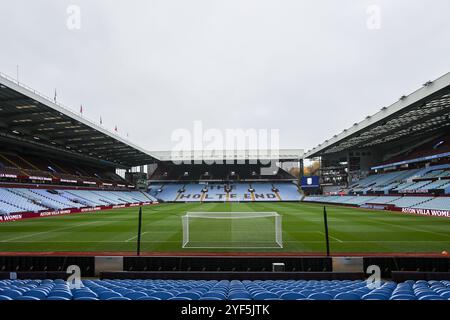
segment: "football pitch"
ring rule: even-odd
[[[323,205],[318,204],[300,203],[189,203],[187,204],[162,204],[143,207],[143,216],[141,246],[142,253],[197,253],[201,252],[216,253],[278,253],[325,254],[323,214]],[[0,224],[0,252],[45,252],[52,253],[65,252],[94,253],[102,254],[113,253],[132,253],[136,251],[138,220],[138,207],[84,214],[78,214],[31,219]],[[439,254],[450,249],[450,219],[435,217],[409,215],[398,213],[334,206],[327,206],[331,254],[377,253],[426,253]],[[187,212],[265,212],[276,212],[282,216],[282,235],[283,247],[243,248],[182,248],[183,238],[182,217]],[[206,223],[196,233],[195,237],[204,243],[213,242],[213,225]],[[247,223],[245,227],[249,234],[258,232],[260,226],[255,219],[255,223]],[[228,229],[224,224],[223,229]]]

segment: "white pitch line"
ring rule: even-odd
[[[124,241],[118,241],[121,242],[128,242],[137,238],[139,236],[137,235],[134,236]],[[147,233],[148,231],[141,233],[141,236]],[[161,242],[163,242],[162,240]]]
[[[381,224],[392,226],[414,231],[419,232],[429,233],[441,236],[450,237],[450,234],[446,234],[438,232],[431,231],[422,229],[415,228],[407,226],[396,224],[391,223],[383,221],[379,221],[376,219],[372,219],[371,222],[375,222]]]
[[[92,221],[94,222],[90,222],[79,224],[73,225],[66,227],[55,229],[53,229],[46,231],[36,233],[28,234],[22,236],[14,237],[9,239],[1,240],[0,242],[14,242],[14,240],[19,239],[21,239],[38,235],[49,233],[57,231],[65,230],[74,228],[86,225],[103,222],[104,221]]]
[[[341,243],[347,242],[348,241],[343,241],[335,237],[329,235],[329,238],[333,239]],[[323,234],[321,235],[325,236],[325,233],[320,231],[315,231],[318,233]]]

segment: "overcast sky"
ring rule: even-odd
[[[428,80],[432,80],[450,71],[450,0],[371,0],[309,0],[157,0],[85,0],[81,1],[47,0],[0,0],[1,43],[0,52],[0,71],[16,77],[16,65],[20,65],[20,81],[52,97],[57,87],[58,100],[78,111],[82,103],[85,117],[98,122],[101,115],[105,127],[112,129],[117,125],[120,134],[149,150],[172,149],[171,134],[177,128],[191,129],[195,120],[202,120],[205,128],[243,128],[280,129],[281,147],[309,149],[395,101],[402,95],[412,92]],[[71,4],[80,7],[80,29],[68,29],[67,20],[75,17],[66,10]]]

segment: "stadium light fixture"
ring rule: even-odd
[[[423,86],[425,87],[429,86],[434,82],[430,81],[428,81],[424,83]]]

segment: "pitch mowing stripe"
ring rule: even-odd
[[[70,229],[79,227],[81,226],[93,224],[102,222],[103,224],[103,221],[92,221],[94,222],[90,222],[74,225],[62,228],[54,229],[36,233],[23,235],[24,236],[20,236],[8,239],[2,240],[0,242],[13,242],[14,240],[21,239],[28,237],[30,237],[44,234],[52,232]]]
[[[132,240],[137,238],[139,236],[137,235],[134,236],[124,241],[125,242],[130,242]],[[146,232],[141,233],[141,237],[142,236],[150,231],[146,231]],[[142,243],[142,240],[141,241]]]
[[[424,217],[327,205],[330,225],[330,235],[344,242],[342,243],[330,238],[331,248],[334,253],[345,252],[441,252],[449,249],[450,245],[447,235],[450,226],[448,218]],[[14,222],[0,225],[0,235],[12,239],[20,237],[17,241],[0,240],[1,247],[15,252],[26,251],[59,251],[63,249],[70,251],[134,251],[134,241],[126,242],[131,236],[135,236],[137,229],[138,208],[128,208],[87,215],[58,216]],[[143,207],[144,213],[143,232],[147,232],[143,239],[144,251],[172,252],[181,250],[181,216],[187,211],[275,211],[283,215],[283,242],[285,246],[282,252],[316,252],[324,250],[322,209],[323,205],[306,205],[302,203],[244,203],[212,203],[205,204],[193,203],[163,204],[156,206]],[[77,223],[95,222],[93,220],[105,222],[105,226],[98,224],[75,227]],[[52,236],[50,229],[56,230],[73,226],[73,230],[57,232]],[[213,252],[226,252],[222,250],[203,250]],[[44,234],[32,237],[32,233]],[[240,252],[238,248],[230,251]],[[186,249],[187,253],[195,250]],[[258,252],[271,250],[254,250]]]
[[[348,242],[349,241],[344,241],[337,238],[333,236],[329,235],[329,238],[332,239],[333,239],[339,242],[340,243]],[[324,236],[325,236],[325,233],[321,231],[315,231],[318,233]]]

